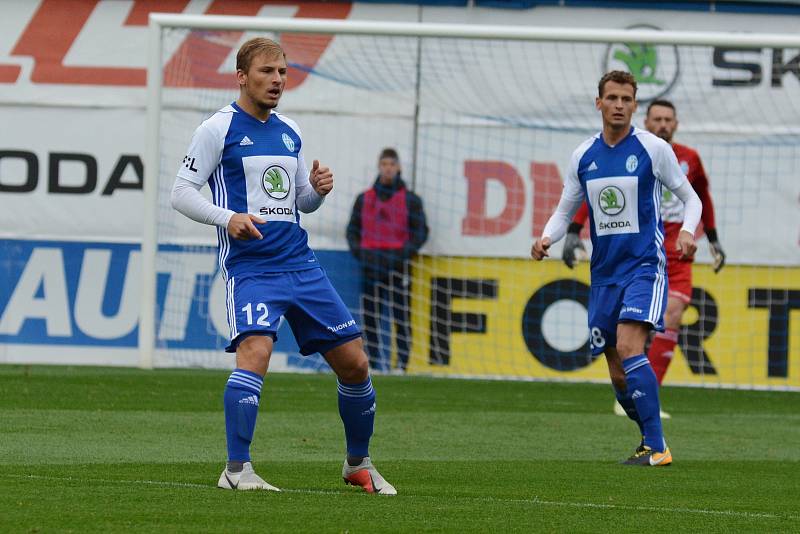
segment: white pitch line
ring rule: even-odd
[[[718,510],[683,508],[669,508],[645,506],[639,506],[623,505],[603,503],[588,503],[547,501],[536,498],[530,499],[501,499],[490,497],[480,499],[486,501],[496,501],[508,503],[526,503],[550,506],[570,507],[596,509],[613,509],[637,511],[654,512],[691,513],[697,514],[753,518],[776,519],[786,518],[787,519],[800,519],[800,517],[790,516],[784,516],[772,513],[756,512],[740,512],[729,510]]]
[[[91,483],[98,482],[103,483],[126,484],[136,484],[173,487],[198,488],[202,489],[211,487],[208,485],[178,482],[161,481],[141,480],[118,480],[89,478],[90,479],[71,477],[58,477],[42,475],[25,475],[3,474],[0,477],[4,478],[42,480],[57,481],[63,481],[85,483]]]
[[[730,510],[717,510],[686,508],[674,508],[598,503],[586,503],[563,501],[552,501],[542,500],[537,497],[529,499],[516,499],[510,498],[455,496],[456,499],[484,502],[499,502],[503,503],[591,509],[602,509],[666,513],[685,513],[753,519],[780,519],[799,520],[800,516],[788,515],[760,512],[742,512]],[[125,480],[66,477],[57,477],[41,475],[24,475],[2,474],[0,478],[79,482],[83,483],[134,484],[167,487],[193,488],[200,489],[217,489],[209,484],[201,484],[167,481],[145,480]],[[282,493],[310,494],[323,495],[342,495],[341,491],[332,490],[292,489],[282,489]],[[401,498],[434,499],[436,496],[406,495]]]
[[[217,489],[216,486],[208,484],[201,484],[167,481],[140,480],[103,479],[91,478],[87,479],[72,477],[58,477],[39,475],[24,475],[2,474],[0,478],[24,479],[58,481],[63,481],[85,483],[135,484],[168,487],[193,488],[200,489]],[[281,489],[281,492],[288,493],[316,494],[327,495],[339,495],[341,492],[333,490],[292,489]]]

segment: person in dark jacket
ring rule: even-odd
[[[381,153],[379,159],[379,174],[372,187],[358,196],[354,204],[347,229],[347,237],[349,248],[362,265],[362,292],[363,328],[366,340],[366,350],[373,368],[380,369],[380,325],[384,304],[390,308],[396,331],[397,369],[404,372],[408,363],[412,335],[410,321],[410,301],[411,287],[409,261],[425,242],[428,236],[428,228],[422,202],[419,196],[409,190],[401,177],[401,168],[397,150],[387,147]]]

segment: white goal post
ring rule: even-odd
[[[181,156],[175,154],[205,115],[226,104],[219,88],[205,89],[174,81],[179,62],[168,60],[188,34],[219,41],[219,32],[238,32],[226,46],[240,43],[245,32],[279,36],[294,34],[327,36],[333,40],[316,65],[293,65],[312,80],[282,99],[282,109],[300,123],[308,140],[337,173],[338,198],[304,220],[314,250],[347,251],[344,230],[355,193],[369,186],[378,146],[400,145],[406,181],[423,197],[432,236],[413,265],[412,323],[414,327],[411,371],[442,375],[558,380],[601,378],[582,354],[586,328],[583,296],[547,296],[548,291],[577,291],[589,282],[585,264],[572,272],[555,260],[536,267],[523,263],[532,229],[541,225],[561,191],[555,186],[573,148],[600,126],[592,104],[602,70],[632,65],[624,55],[640,46],[660,55],[657,74],[653,63],[638,72],[652,81],[641,103],[660,97],[674,100],[682,120],[678,141],[697,148],[707,168],[717,211],[717,225],[731,265],[718,276],[708,275],[708,253],[699,254],[695,285],[702,288],[682,343],[696,344],[676,382],[720,386],[783,388],[800,386],[798,367],[798,317],[790,324],[794,300],[798,298],[796,229],[778,230],[797,203],[791,171],[800,167],[800,94],[790,58],[800,50],[800,34],[601,29],[191,15],[151,14],[148,62],[144,224],[142,242],[142,284],[139,346],[141,367],[218,364],[189,352],[220,349],[173,343],[164,328],[185,329],[189,319],[182,313],[174,326],[163,326],[170,297],[158,296],[159,251],[191,246],[197,255],[208,254],[211,240],[182,236],[171,216],[164,184],[171,185]],[[776,233],[752,250],[743,250],[743,235],[760,216]],[[787,50],[782,69],[754,77],[748,63],[778,61],[768,51]],[[204,289],[189,283],[185,301],[214,297],[213,280]],[[334,134],[336,120],[343,124],[351,143]],[[365,175],[358,184],[344,184],[344,176]],[[382,120],[403,131],[376,130]],[[158,352],[187,353],[180,357],[160,357]],[[176,259],[172,278],[184,263]],[[230,63],[231,83],[230,95],[236,88]]]

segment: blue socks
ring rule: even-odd
[[[616,399],[625,411],[628,417],[637,424],[641,435],[644,436],[644,428],[638,413],[634,402],[631,398],[627,391],[625,393],[621,392],[615,387],[614,388]]]
[[[250,462],[250,445],[254,432],[263,382],[263,377],[253,372],[237,368],[231,373],[226,386],[224,396],[224,409],[227,441],[228,461]]]
[[[641,354],[627,359],[622,362],[626,378],[627,390],[625,396],[633,402],[641,422],[642,431],[645,445],[658,452],[664,452],[665,444],[660,417],[660,405],[658,395],[659,384],[645,354]],[[628,408],[623,405],[628,413]]]
[[[237,368],[231,374],[226,385],[224,397],[224,407],[228,454],[228,460],[235,462],[250,462],[250,445],[254,433],[263,382],[263,377],[255,373]],[[376,396],[370,378],[363,382],[358,384],[345,384],[338,382],[338,402],[340,415],[344,424],[348,455],[358,457],[369,456],[368,447],[373,431]]]
[[[361,457],[369,456],[368,448],[373,429],[376,406],[375,402],[376,396],[369,376],[366,381],[358,384],[344,384],[337,380],[338,388],[338,403],[340,416],[344,425],[346,440],[347,452],[348,456]]]

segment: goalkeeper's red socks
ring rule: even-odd
[[[667,370],[672,360],[675,346],[678,340],[678,330],[668,329],[663,332],[656,333],[650,346],[647,357],[656,376],[659,385],[661,385]]]

